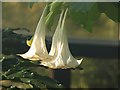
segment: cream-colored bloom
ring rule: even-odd
[[[65,14],[63,10],[62,12],[58,23],[58,25],[52,39],[52,44],[51,49],[49,55],[53,57],[48,61],[41,61],[41,65],[48,66],[46,67],[57,69],[55,68],[60,68],[64,69],[69,68],[74,68],[81,64],[82,58],[81,60],[77,60],[72,56],[70,51],[69,49],[68,42],[66,34],[64,27],[64,24],[66,16],[67,10],[66,9]],[[62,18],[63,16],[63,20]]]
[[[27,50],[29,51],[24,54],[16,54],[19,55],[24,58],[26,59],[33,60],[41,60],[45,58],[48,58],[49,55],[48,54],[45,43],[45,17],[47,6],[46,6],[39,21],[35,32],[31,46],[29,50]]]

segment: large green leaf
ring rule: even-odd
[[[96,20],[100,15],[100,13],[98,9],[97,3],[93,2],[68,2],[62,3],[56,2],[58,3],[52,3],[50,6],[50,11],[47,16],[47,22],[49,22],[48,24],[50,28],[53,24],[53,23],[55,16],[59,15],[61,10],[67,8],[68,8],[68,17],[72,19],[73,21],[74,22],[80,26],[82,25],[80,24],[84,25],[84,27],[87,31],[91,32],[92,30],[93,25]]]
[[[71,4],[73,3],[67,3],[67,5],[68,5],[70,10],[69,17],[72,18],[73,21],[80,26],[82,24],[87,31],[91,32],[92,30],[93,25],[95,21],[99,18],[100,14],[99,10],[98,9],[97,3],[93,2],[83,2],[85,3],[81,2],[77,3],[78,2]]]
[[[32,85],[36,84],[35,85],[40,87],[42,83],[43,86],[43,84],[50,88],[62,88],[62,85],[60,84],[56,81],[46,76],[42,76],[38,74],[35,72],[28,70],[23,70],[9,75],[8,76],[9,79],[14,79],[19,78],[22,82],[27,83],[34,84]]]
[[[22,89],[27,89],[32,88],[34,87],[30,84],[22,83],[23,82],[18,82],[11,80],[0,80],[0,85],[1,85],[5,87],[14,87],[12,88],[16,87]]]
[[[59,15],[61,10],[67,8],[69,9],[68,17],[72,19],[73,21],[74,22],[80,26],[81,26],[81,23],[87,31],[91,32],[95,21],[98,19],[101,14],[101,13],[105,13],[108,17],[115,21],[119,21],[120,22],[118,11],[118,10],[120,6],[118,2],[115,3],[111,2],[64,2],[60,4],[59,2],[54,2],[50,4],[50,8],[49,12],[47,16],[47,23],[48,21],[47,25],[48,25],[50,29],[53,24],[54,20],[57,15]]]
[[[68,3],[64,3],[65,7],[71,9],[71,11],[79,12],[80,11],[85,13],[89,11],[89,9],[90,11],[94,3],[92,2],[66,2]]]

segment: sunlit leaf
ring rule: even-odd
[[[81,2],[79,3],[73,3],[73,6],[71,2],[69,8],[70,9],[69,16],[73,21],[74,22],[78,25],[81,26],[79,25],[83,25],[86,30],[90,32],[92,32],[93,25],[95,21],[99,18],[100,14],[99,10],[98,9],[97,3],[93,2],[89,3],[91,2],[85,3],[84,4]],[[69,3],[68,4],[69,6]],[[84,5],[81,5],[82,4]]]
[[[73,23],[74,21],[77,25],[81,26],[82,24],[86,30],[90,32],[92,32],[92,29],[95,22],[99,17],[102,14],[100,13],[105,13],[108,17],[115,21],[119,21],[120,23],[120,19],[117,17],[119,17],[118,14],[119,16],[118,12],[119,6],[120,6],[118,2],[115,3],[111,2],[65,2],[61,4],[59,3],[54,3],[56,2],[50,4],[50,11],[48,15],[47,16],[47,22],[48,28],[52,28],[51,27],[53,24],[54,20],[57,15],[59,15],[59,12],[56,11],[61,11],[59,10],[67,8],[69,9],[69,13],[68,17],[73,20]]]
[[[33,86],[32,85],[20,82],[18,82],[11,80],[0,80],[0,85],[7,87],[13,87],[11,86],[23,89],[33,88]]]
[[[48,15],[47,14],[47,18],[46,22],[47,20],[47,26],[48,24],[49,28],[53,25],[54,18],[58,15],[59,15],[59,14],[58,10],[59,11],[62,9],[68,8],[68,17],[72,19],[73,21],[74,22],[80,26],[81,26],[81,23],[87,31],[91,32],[92,30],[93,25],[95,21],[99,18],[100,14],[100,12],[98,8],[97,3],[93,2],[66,2],[64,3],[58,3],[54,5],[54,4],[53,2],[50,6],[50,11]],[[53,7],[52,5],[53,3]]]

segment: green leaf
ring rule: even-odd
[[[46,85],[39,80],[35,79],[25,78],[21,78],[21,81],[27,83],[31,83],[31,84],[35,86],[33,87],[41,88],[45,88],[43,89],[47,88]]]
[[[27,60],[24,59],[15,55],[1,55],[0,58],[0,64],[2,64],[2,69],[5,69],[0,73],[0,77],[1,76],[3,80],[11,80],[15,82],[24,83],[24,84],[29,85],[29,84],[35,86],[32,90],[37,90],[43,88],[58,88],[62,87],[61,83],[60,85],[59,82],[55,81],[55,80],[45,76],[40,75],[35,72],[34,72],[31,70],[29,69],[32,67],[36,67],[36,68],[40,66],[40,62],[34,62]],[[3,33],[4,34],[4,38],[7,38],[9,34],[12,38],[18,39],[19,38],[21,39],[17,41],[22,42],[23,38],[20,38],[21,36],[20,37],[8,30]],[[14,85],[8,88],[6,89],[9,90],[20,90],[15,86]],[[12,53],[11,49],[13,49],[18,50],[14,48],[9,48]],[[8,46],[7,46],[3,48],[8,48]],[[8,32],[7,34],[6,36],[6,32]],[[24,86],[23,83],[22,85]],[[30,83],[29,81],[30,79]],[[18,83],[17,85],[19,85]]]
[[[30,0],[28,3],[29,8],[32,8],[35,3],[39,1],[37,0]]]
[[[55,12],[49,12],[49,13],[46,17],[46,23],[47,27],[51,30],[51,28],[53,25],[56,17],[58,13],[58,11],[53,11]]]
[[[58,11],[63,3],[64,2],[52,2],[50,5],[50,12],[53,11],[51,12]]]
[[[48,77],[44,76],[42,76],[38,74],[35,72],[28,70],[24,70],[17,72],[7,76],[9,77],[7,78],[11,79],[20,78],[21,81],[25,83],[36,84],[36,86],[40,84],[41,86],[41,83],[47,86],[47,87],[54,88],[62,88],[62,85],[60,84],[58,84],[58,82]]]
[[[35,2],[29,2],[28,4],[29,8],[32,8]]]
[[[3,71],[7,71],[9,69],[15,67],[13,66],[19,63],[18,59],[15,59],[17,58],[13,55],[2,55],[2,57],[0,57],[1,58],[0,63],[1,65],[2,63],[2,69]]]
[[[73,19],[74,22],[80,26],[82,25],[80,24],[84,25],[85,29],[90,32],[92,32],[92,28],[94,23],[98,17],[99,17],[100,13],[97,6],[97,3],[93,2],[70,2],[62,3],[54,2],[49,5],[50,6],[50,10],[48,11],[50,11],[47,16],[46,19],[46,23],[49,29],[50,29],[54,22],[55,17],[60,13],[61,9],[63,9],[68,8],[69,12],[68,14],[69,14],[68,16]]]
[[[22,83],[23,82],[18,82],[11,80],[0,80],[0,84],[5,87],[16,87],[22,89],[27,89],[32,88],[34,87],[30,84]]]
[[[81,25],[83,25],[86,30],[90,32],[92,32],[92,29],[95,21],[99,18],[100,14],[99,10],[98,9],[97,3],[93,2],[89,2],[88,4],[88,2],[84,2],[84,5],[81,1],[80,3],[72,3],[74,4],[70,3],[71,4],[68,3],[70,11],[69,10],[69,15],[68,15],[74,22],[80,26]]]
[[[31,67],[39,67],[40,66],[39,63],[41,62],[36,61],[38,62],[34,62],[27,60],[25,60],[20,57],[16,57],[15,55],[1,55],[0,59],[1,57],[0,64],[2,64],[2,71],[5,72],[6,75],[8,75],[16,72],[21,70],[28,69]]]
[[[72,10],[70,11],[73,11],[78,12],[78,11],[86,13],[86,12],[90,11],[90,10],[92,7],[94,3],[92,2],[68,2],[70,3],[66,2],[68,3],[64,3],[65,7],[69,7],[68,8]]]
[[[6,29],[2,29],[2,53],[7,55],[19,53],[23,53],[27,51],[29,48],[26,44],[25,41],[28,37],[29,36],[25,36],[18,34],[14,33],[13,31],[14,29],[8,29],[10,28]],[[22,30],[24,29],[18,28],[17,28],[14,30]],[[19,45],[19,49],[18,47]]]
[[[118,2],[99,2],[98,4],[100,12],[103,13],[104,13],[111,19],[117,22],[120,22],[120,20],[118,12],[120,10],[118,10],[120,6]]]
[[[60,13],[62,4],[64,3],[61,2],[53,2],[48,4],[49,7],[48,10],[49,8],[48,13],[46,17],[46,23],[47,27],[51,30],[51,28],[54,23],[56,16]]]

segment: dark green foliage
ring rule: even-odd
[[[120,4],[119,6],[120,3],[118,2],[100,2],[98,3],[99,9],[99,10],[101,13],[105,13],[108,17],[114,21],[119,22],[120,22],[119,13],[118,15]]]
[[[46,76],[43,76],[31,70],[30,71],[30,67],[37,67],[35,68],[39,67],[38,65],[40,64],[36,62],[31,62],[27,60],[25,62],[25,60],[23,61],[19,59],[15,58],[12,59],[10,56],[7,57],[10,57],[6,59],[6,58],[3,60],[1,60],[1,63],[3,63],[2,65],[4,72],[0,73],[2,74],[2,79],[5,80],[11,80],[24,83],[30,84],[34,86],[34,88],[63,88],[61,84],[60,84],[56,81]],[[11,61],[12,60],[12,63]],[[14,61],[16,62],[13,62]]]
[[[60,13],[60,11],[66,8],[70,9],[69,10],[69,15],[68,13],[69,18],[71,18],[74,22],[80,26],[83,25],[86,30],[90,32],[92,32],[92,28],[95,22],[99,17],[101,13],[105,13],[108,17],[114,21],[120,22],[119,13],[118,15],[119,7],[120,7],[119,2],[51,2],[53,3],[48,3],[46,4],[50,7],[48,9],[48,13],[46,17],[46,22],[47,26],[51,31],[52,24],[53,26],[55,19],[56,21],[56,15],[57,17]],[[28,4],[30,5],[28,6],[32,7],[34,3],[35,2],[32,2]]]
[[[68,17],[66,18],[69,18],[73,20],[73,22],[76,22],[74,23],[79,25],[79,26],[83,25],[83,26],[87,31],[92,32],[92,29],[94,24],[101,14],[101,13],[105,13],[108,17],[114,21],[116,21],[120,22],[119,18],[118,14],[119,16],[118,12],[119,6],[120,6],[118,2],[114,3],[115,2],[106,2],[108,3],[102,2],[53,2],[49,4],[49,12],[46,18],[47,18],[46,21],[48,27],[50,30],[53,24],[54,24],[54,20],[57,18],[55,17],[59,15],[61,10],[68,8]]]
[[[2,80],[0,80],[0,82],[3,82],[3,88],[6,88],[6,90],[34,90],[51,89],[49,90],[56,88],[63,88],[63,87],[60,83],[53,79],[49,77],[45,76],[42,75],[44,74],[39,74],[30,68],[36,68],[41,67],[39,62],[38,61],[34,62],[27,60],[24,59],[20,57],[15,55],[15,54],[19,52],[21,50],[19,50],[13,45],[16,44],[22,48],[26,48],[27,47],[23,45],[27,44],[24,41],[27,37],[20,35],[18,35],[14,33],[9,29],[6,30],[3,30],[3,35],[2,40],[3,45],[6,45],[3,48],[3,53],[0,58],[0,64],[2,64],[2,70],[0,74],[1,78],[2,76]],[[12,45],[11,47],[5,43],[8,43]],[[24,51],[26,50],[22,49],[21,52],[26,52]],[[10,40],[10,41],[8,40],[9,38]],[[12,43],[11,41],[12,38]],[[10,48],[12,47],[14,48]],[[19,42],[19,45],[18,44]]]
[[[77,2],[73,3],[66,3],[67,7],[69,7],[70,11],[69,17],[72,18],[73,21],[80,26],[81,25],[83,25],[86,30],[90,32],[92,32],[92,28],[94,23],[96,20],[97,19],[98,19],[100,15],[100,11],[99,13],[97,3],[89,2],[85,2],[87,3],[82,2],[76,3]]]
[[[28,37],[29,38],[31,36],[18,35],[11,31],[11,29],[7,28],[3,30],[2,31],[2,53],[10,55],[9,54],[23,53],[27,51],[29,47],[26,45],[26,41]],[[22,28],[21,30],[23,30]]]
[[[67,8],[69,9],[69,15],[68,15],[74,22],[80,26],[83,25],[86,30],[90,32],[92,32],[92,28],[94,24],[94,23],[99,17],[101,13],[105,13],[108,17],[114,21],[120,22],[119,14],[118,13],[120,4],[119,6],[119,2],[53,2],[51,3],[47,3],[47,4],[49,7],[48,13],[46,17],[46,23],[48,28],[51,29],[52,25],[53,25],[57,15],[59,15],[61,10]],[[34,3],[35,2],[32,2],[28,4],[30,5],[28,6],[32,7]]]

